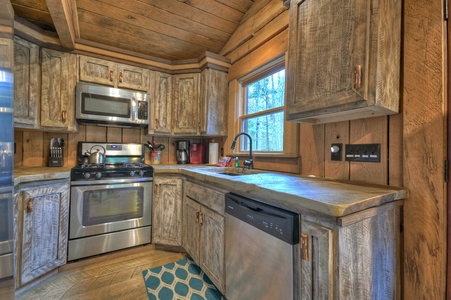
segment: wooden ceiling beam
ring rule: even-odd
[[[80,37],[78,22],[77,9],[75,0],[46,0],[47,5],[52,18],[62,46],[68,49],[75,49],[75,39]]]

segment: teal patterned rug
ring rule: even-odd
[[[150,269],[144,270],[142,273],[149,299],[154,300],[158,299],[163,300],[189,299],[198,300],[206,299],[211,300],[218,300],[222,299],[222,295],[216,288],[210,280],[199,267],[190,258],[186,258],[179,261]]]

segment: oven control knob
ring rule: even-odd
[[[100,172],[97,172],[95,175],[97,179],[100,179],[102,175]]]
[[[86,179],[90,178],[90,173],[85,173],[84,172],[83,177]]]
[[[144,175],[144,171],[140,170],[142,171],[139,171],[139,176],[143,176]]]
[[[134,176],[135,175],[135,171],[130,171],[129,175],[130,173],[130,176]]]

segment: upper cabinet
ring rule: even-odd
[[[312,0],[300,1],[292,1],[290,6],[289,25],[289,43],[287,73],[287,99],[286,103],[287,120],[315,124],[394,114],[399,112],[401,17],[401,0],[348,0],[340,1],[332,0],[316,1]]]
[[[80,74],[80,80],[95,83],[121,88],[125,88],[134,90],[147,91],[148,90],[149,70],[147,69],[117,63],[105,60],[79,55]]]
[[[40,91],[41,80],[40,63],[40,57],[39,46],[17,37],[14,37],[14,126],[22,128],[39,128]]]
[[[174,118],[173,131],[174,133],[195,134],[199,131],[199,103],[200,105],[199,96],[199,73],[191,73],[189,74],[179,74],[174,76],[174,93],[173,114]]]
[[[42,82],[41,87],[41,128],[47,130],[53,130],[73,132],[78,130],[75,118],[75,108],[74,106],[75,88],[77,80],[76,71],[76,55],[74,54],[63,52],[42,48],[41,53]]]
[[[151,110],[151,117],[149,129],[149,134],[170,134],[172,129],[172,112],[173,90],[173,76],[169,74],[158,72],[150,72],[150,93],[152,101]]]
[[[201,134],[206,135],[223,136],[227,136],[227,116],[228,84],[228,77],[227,73],[212,69],[206,69],[202,71],[200,84],[201,90],[201,113],[202,121]]]

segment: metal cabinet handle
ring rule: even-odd
[[[199,223],[202,227],[203,223],[203,219],[204,220],[203,216],[203,212],[199,212]]]
[[[301,252],[300,250],[301,259],[304,260],[309,260],[309,256],[308,251],[309,251],[308,247],[309,237],[307,234],[303,233],[302,233],[300,237],[300,244]]]
[[[65,123],[66,123],[67,119],[67,112],[68,111],[64,110],[62,112],[62,122]]]
[[[26,207],[26,211],[27,213],[31,213],[33,210],[33,198],[30,198],[27,203]]]
[[[354,88],[356,89],[360,89],[362,85],[362,65],[356,65],[355,67],[354,76],[355,74],[354,83]]]
[[[121,71],[119,74],[119,82],[122,83],[123,81],[123,75]]]
[[[197,210],[195,217],[195,222],[198,223],[199,223],[199,216],[200,212],[198,211]]]
[[[155,127],[157,130],[160,126],[159,121],[159,119],[155,119]]]
[[[113,81],[113,70],[110,70],[109,75],[109,79],[112,83]]]

